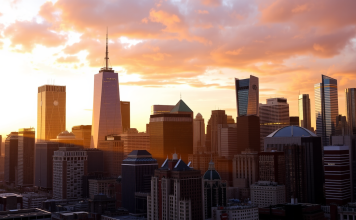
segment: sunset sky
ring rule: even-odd
[[[333,0],[151,0],[61,0],[54,1],[35,0],[0,0],[0,92],[1,96],[0,109],[0,134],[4,137],[12,131],[31,126],[36,128],[37,118],[37,87],[46,84],[66,85],[67,89],[67,129],[71,130],[72,125],[92,124],[93,86],[94,76],[104,64],[106,26],[109,30],[109,54],[111,66],[119,73],[121,100],[131,102],[131,127],[144,131],[153,104],[177,104],[181,93],[183,99],[196,115],[199,111],[207,122],[213,109],[225,109],[228,115],[236,116],[236,106],[234,84],[234,78],[248,78],[250,74],[259,77],[260,87],[260,102],[264,103],[268,97],[286,97],[290,106],[290,116],[298,115],[297,101],[299,93],[310,94],[312,107],[312,126],[315,126],[314,107],[314,84],[321,82],[321,73],[338,79],[339,103],[339,113],[345,115],[345,88],[356,87],[356,0],[337,1]]]

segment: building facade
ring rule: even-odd
[[[355,135],[356,133],[356,88],[347,88],[345,89],[346,99],[346,108],[347,126],[348,127],[347,132],[348,135]]]
[[[236,96],[237,112],[237,117],[249,115],[254,115],[258,116],[259,114],[259,80],[257,77],[250,75],[250,78],[246,79],[239,79],[235,78],[235,88]]]
[[[177,154],[174,154],[172,159],[167,158],[160,168],[156,170],[154,175],[151,180],[151,192],[149,196],[147,196],[147,220],[164,219],[178,219],[203,220],[203,200],[202,179],[199,171],[193,169],[186,165],[183,160],[179,159]]]
[[[325,180],[325,195],[326,203],[329,204],[334,203],[341,206],[351,202],[351,193],[352,191],[350,186],[351,184],[350,169],[349,150],[349,146],[324,146],[324,158]]]
[[[208,130],[207,128],[207,132],[209,132],[209,135],[207,135],[207,140],[209,137],[210,147],[210,153],[217,154],[220,156],[219,147],[219,125],[227,126],[227,115],[225,114],[225,110],[212,110],[212,113],[210,118],[208,122],[209,128]]]
[[[284,185],[280,185],[276,182],[264,181],[258,181],[250,186],[251,198],[251,202],[256,205],[260,208],[267,207],[273,205],[281,204],[285,203],[285,187]]]
[[[336,118],[338,115],[338,99],[337,80],[327,76],[322,75],[322,82],[314,85],[315,97],[315,108],[316,128],[316,132],[317,136],[322,137],[323,146],[329,146],[330,142],[331,135],[335,132],[336,122]]]
[[[281,185],[285,185],[285,161],[284,152],[274,151],[270,151],[272,152],[260,152],[258,156],[259,156],[259,180],[261,181],[265,181],[276,182]]]
[[[30,209],[37,208],[41,209],[42,207],[42,202],[46,201],[49,198],[45,195],[43,195],[36,193],[24,193],[26,194],[22,194],[23,205],[23,209]]]
[[[175,106],[176,105],[152,105],[151,108],[151,115],[162,114],[166,113],[170,113],[171,111]]]
[[[236,120],[236,127],[238,144],[237,145],[237,153],[239,154],[247,149],[249,149],[253,151],[261,151],[260,146],[260,120],[258,116],[254,115],[248,115],[250,116],[245,116],[237,117]]]
[[[116,178],[103,178],[99,179],[90,179],[88,180],[89,184],[89,197],[90,199],[94,199],[94,196],[97,195],[101,194],[105,195],[110,198],[114,198],[115,196],[115,189],[114,185],[116,181]]]
[[[236,124],[228,124],[222,125],[224,124],[219,124],[218,127],[218,155],[222,157],[224,157],[228,159],[233,159],[234,155],[238,154],[238,147],[237,149],[238,144],[237,133],[237,129]]]
[[[51,139],[55,139],[58,134],[66,129],[66,86],[44,85],[39,87],[38,88],[37,111],[37,141],[46,141]]]
[[[86,151],[81,150],[77,147],[62,147],[54,152],[53,161],[53,199],[74,199],[82,197],[82,176],[87,175],[87,158]]]
[[[140,132],[135,128],[130,128],[125,132],[120,135],[121,139],[124,143],[124,157],[125,159],[128,155],[130,153],[134,150],[144,150],[149,151],[150,149],[150,137],[148,133]]]
[[[35,132],[34,128],[22,128],[24,129],[19,129],[18,136],[18,150],[17,175],[17,186],[24,187],[33,186],[34,184],[34,180],[35,170],[34,166],[35,162]]]
[[[16,176],[16,170],[18,158],[18,132],[11,132],[7,137],[5,140],[5,160],[4,175],[4,179],[6,184],[15,184]]]
[[[303,94],[299,95],[298,103],[299,119],[299,126],[305,128],[309,130],[313,130],[311,128],[311,114],[310,101],[309,94]]]
[[[198,113],[193,121],[193,153],[195,154],[199,152],[204,152],[205,148],[205,124],[204,119],[200,113]]]
[[[113,177],[119,177],[121,174],[121,166],[122,162],[124,159],[124,143],[118,135],[110,135],[105,137],[106,140],[98,142],[98,149],[102,151],[103,151],[103,157],[104,171],[108,176]]]
[[[156,159],[152,158],[151,154],[145,150],[133,150],[122,163],[122,202],[123,207],[127,209],[131,213],[147,213],[147,194],[151,192],[151,179],[154,174],[155,170],[158,169],[158,164]],[[146,199],[141,199],[143,198],[137,196],[137,194],[146,194]]]
[[[257,206],[253,204],[243,203],[235,203],[231,204],[229,205],[231,206],[219,207],[213,207],[212,210],[212,220],[218,220],[225,219],[232,220],[239,219],[258,220],[259,218],[259,210]]]
[[[126,101],[120,101],[121,105],[122,127],[122,132],[124,132],[130,129],[130,102]]]
[[[280,128],[282,128],[289,125],[290,123],[289,108],[289,104],[287,103],[287,99],[283,98],[271,98],[266,100],[267,104],[260,104],[259,108],[260,112],[260,144],[261,150],[263,150],[264,142],[264,138],[276,130]]]
[[[73,126],[72,128],[72,132],[75,136],[78,139],[82,139],[83,141],[83,148],[88,149],[86,148],[90,148],[91,138],[91,130],[92,126],[90,125],[80,125],[76,126]]]

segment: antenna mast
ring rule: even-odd
[[[108,53],[108,29],[107,27],[106,41],[106,58],[105,56],[106,63],[106,70],[108,70],[108,58],[109,60]]]

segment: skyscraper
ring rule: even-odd
[[[320,137],[322,137],[323,146],[327,146],[330,142],[330,136],[335,132],[336,122],[336,118],[338,115],[338,97],[337,84],[337,80],[327,76],[322,75],[322,82],[314,85],[315,95],[315,106],[316,128],[316,134]]]
[[[16,169],[18,157],[18,132],[11,132],[7,137],[5,141],[5,159],[4,178],[6,184],[13,184],[15,183],[16,175]]]
[[[91,125],[80,125],[76,126],[73,126],[72,129],[72,133],[75,135],[76,139],[82,139],[83,141],[83,148],[90,148],[91,136]]]
[[[221,156],[218,148],[219,144],[218,143],[218,138],[219,134],[218,129],[220,124],[224,126],[225,125],[227,125],[227,115],[225,114],[225,110],[213,110],[211,116],[211,117],[209,120],[208,125],[210,125],[208,131],[210,134],[206,137],[209,138],[210,136],[211,153],[219,154],[219,156]]]
[[[309,130],[311,130],[311,116],[310,101],[309,94],[302,94],[300,95],[299,96],[298,104],[299,118],[299,126],[305,128]]]
[[[44,85],[39,87],[38,88],[37,116],[37,141],[44,141],[56,138],[58,134],[66,129],[66,86]]]
[[[235,78],[236,101],[237,107],[237,115],[238,117],[246,115],[259,115],[259,80],[257,77],[250,75],[250,78],[246,79],[239,79]]]
[[[121,142],[122,140],[124,144],[123,148],[124,154],[124,158],[126,158],[128,154],[132,152],[134,150],[145,150],[150,151],[150,138],[149,134],[142,132],[138,132],[137,128],[131,128],[126,131],[120,135]]]
[[[17,175],[17,185],[23,187],[29,186],[33,186],[34,184],[34,176],[35,172],[34,168],[35,158],[34,159],[35,153],[35,132],[34,128],[22,128],[24,129],[19,129],[18,136],[18,152]]]
[[[98,144],[98,149],[103,151],[104,171],[108,176],[113,177],[117,177],[121,175],[121,166],[122,162],[124,159],[124,143],[118,135],[109,135],[107,136],[106,136],[104,141],[99,141]]]
[[[346,109],[347,125],[348,129],[347,130],[347,134],[350,135],[356,135],[356,88],[347,88],[346,90],[345,88],[346,100]]]
[[[276,130],[280,128],[282,128],[289,125],[290,124],[289,109],[289,104],[287,103],[287,99],[283,98],[271,98],[266,100],[268,102],[265,104],[260,104],[259,108],[260,110],[260,139],[261,139],[260,143],[261,151],[263,151],[264,143],[264,138]]]
[[[130,102],[126,101],[120,101],[121,105],[121,113],[122,119],[121,117],[122,123],[122,132],[124,132],[130,129]]]
[[[204,151],[205,141],[205,126],[204,119],[200,113],[198,113],[193,121],[193,153],[202,152]]]
[[[250,116],[245,116],[237,117],[236,121],[237,143],[237,151],[235,151],[239,154],[246,149],[248,149],[254,151],[261,151],[260,142],[260,119],[258,116],[254,115],[248,115]]]
[[[99,141],[104,141],[106,136],[112,134],[121,134],[122,130],[121,110],[121,106],[119,88],[119,82],[118,73],[115,73],[113,69],[108,67],[108,39],[106,39],[106,66],[101,69],[98,74],[94,75],[94,93],[93,104],[92,127],[92,139],[91,148],[97,148]]]

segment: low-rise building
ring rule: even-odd
[[[17,210],[5,211],[0,212],[0,219],[5,220],[14,220],[29,219],[33,220],[37,219],[46,220],[51,220],[51,213],[40,209],[35,208],[37,209],[21,209]]]
[[[259,208],[266,207],[273,205],[281,204],[285,203],[285,187],[284,185],[280,185],[279,186],[277,182],[265,181],[259,181],[250,186],[251,199],[252,203],[257,205]]]
[[[22,195],[23,203],[23,208],[26,209],[38,208],[42,208],[42,202],[47,200],[47,196],[46,195],[42,195],[37,193],[27,193]]]
[[[225,207],[212,207],[212,220],[218,220],[222,219],[231,220],[239,219],[254,220],[258,220],[259,218],[259,214],[258,207],[255,205],[249,202],[245,203],[237,202],[238,203],[233,202],[235,203],[230,203],[230,205]]]
[[[23,207],[23,197],[20,195],[12,193],[4,193],[0,194],[0,211],[7,211],[11,210],[22,209]]]

